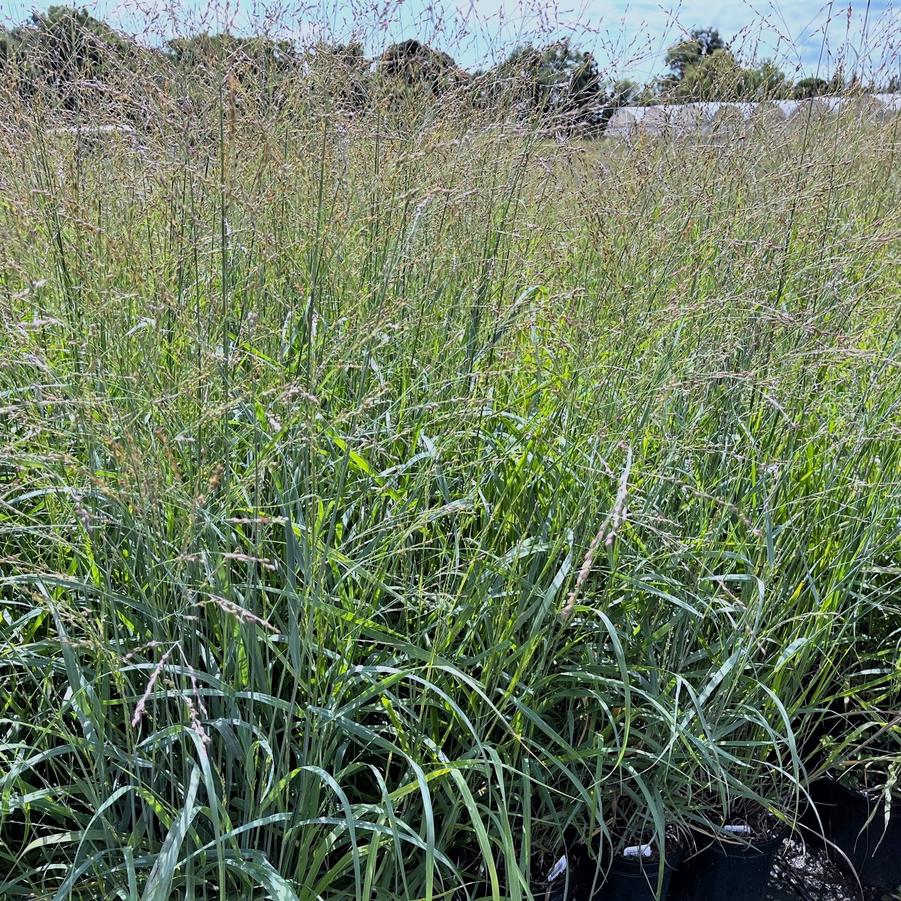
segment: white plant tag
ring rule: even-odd
[[[649,857],[652,855],[652,846],[649,844],[642,844],[640,845],[624,847],[623,856],[628,858]]]
[[[567,870],[568,864],[567,857],[564,855],[556,862],[547,877],[547,882],[551,882],[555,880]]]
[[[752,828],[746,825],[730,824],[724,826],[724,831],[734,835],[743,835],[750,836],[752,833]]]

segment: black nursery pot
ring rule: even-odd
[[[878,887],[901,885],[901,809],[893,809],[886,827],[881,800],[869,798],[861,792],[850,790],[830,777],[816,784],[811,792],[827,838],[849,859],[863,885]]]
[[[669,860],[665,863],[661,893],[657,894],[659,871],[659,860],[635,859],[619,857],[612,863],[605,882],[593,897],[591,901],[664,901],[668,898],[673,871],[681,855],[676,855],[676,859]]]
[[[684,901],[712,901],[716,899],[727,899],[731,901],[763,901],[775,857],[785,840],[783,835],[766,841],[751,844],[719,843],[710,846],[691,859],[686,865],[680,898]]]

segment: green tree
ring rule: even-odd
[[[745,83],[742,89],[745,99],[763,100],[774,99],[785,99],[791,96],[792,86],[787,76],[771,61],[764,61],[758,67],[744,70]]]
[[[617,106],[624,106],[638,103],[641,97],[643,90],[642,86],[637,82],[631,79],[621,79],[614,83],[611,93],[612,99]]]
[[[0,27],[0,69],[5,69],[10,62],[15,52],[16,39],[12,33],[4,28]]]
[[[793,96],[798,99],[807,99],[823,95],[827,93],[829,88],[828,82],[824,79],[817,77],[807,77],[799,80],[794,86]]]
[[[498,66],[488,74],[493,91],[517,102],[529,112],[553,118],[558,125],[576,129],[600,129],[605,125],[616,106],[626,102],[622,98],[618,101],[605,90],[593,53],[575,50],[567,38],[541,48],[529,45],[518,47]]]
[[[426,88],[435,93],[440,93],[444,90],[459,86],[470,78],[468,74],[458,66],[451,56],[415,39],[410,39],[389,46],[378,59],[377,72],[386,79],[402,83],[411,88]]]
[[[338,106],[348,112],[363,109],[371,98],[371,83],[370,62],[365,56],[362,45],[358,42],[339,44],[319,42],[306,54],[306,68],[315,93],[331,97]]]
[[[716,28],[692,29],[688,38],[671,45],[666,54],[665,61],[675,79],[680,80],[684,77],[688,69],[699,64],[702,59],[720,51],[728,50],[728,47]]]
[[[790,95],[790,85],[784,73],[772,62],[766,61],[757,66],[743,67],[729,49],[719,49],[688,68],[683,77],[675,86],[674,95],[676,99],[688,101],[746,101],[751,102],[785,98]]]
[[[82,9],[51,5],[46,14],[34,13],[27,23],[12,30],[5,37],[3,55],[17,67],[23,86],[28,93],[49,89],[57,94],[67,108],[77,108],[90,97],[103,93],[104,86],[127,75],[145,51],[132,39],[114,30]]]
[[[260,36],[237,36],[227,32],[213,35],[205,32],[189,37],[170,40],[167,44],[167,54],[174,63],[183,66],[214,66],[224,63],[240,77],[250,75],[256,76],[273,71],[285,72],[294,69],[298,63],[298,56],[293,43],[287,40],[275,40]]]
[[[737,98],[737,85],[740,75],[740,68],[733,54],[728,49],[718,49],[711,54],[700,58],[697,62],[687,67],[675,87],[674,95],[676,99],[687,100],[711,101]]]
[[[694,29],[688,38],[673,45],[667,51],[666,62],[670,72],[657,80],[657,90],[662,100],[697,101],[751,101],[782,98],[790,95],[790,85],[784,73],[770,60],[754,66],[743,66],[715,28]]]
[[[224,78],[227,85],[228,102],[232,117],[238,108],[270,108],[279,106],[295,84],[293,77],[301,71],[302,60],[293,43],[287,40],[274,40],[266,36],[240,36],[227,32],[212,34],[202,33],[169,41],[166,47],[166,54],[173,67],[182,75],[183,82],[181,90],[195,102],[209,102],[209,90],[217,91],[220,79]]]

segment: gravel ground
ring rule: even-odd
[[[831,862],[820,850],[794,842],[788,842],[778,857],[768,894],[768,901],[849,901],[901,901],[901,887],[896,891],[880,889],[859,889],[849,876]]]
[[[766,901],[901,901],[901,885],[895,889],[861,889],[845,871],[838,867],[815,845],[806,846],[799,842],[789,840],[777,857],[767,891]],[[535,897],[544,901],[561,901],[564,897],[564,888],[562,883],[552,888],[546,885],[534,887]],[[577,887],[573,896],[577,901],[587,901],[587,889]],[[710,898],[703,901],[730,901],[722,898]]]

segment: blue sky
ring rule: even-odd
[[[548,40],[568,33],[579,46],[594,51],[602,68],[612,76],[648,77],[663,70],[662,57],[666,47],[694,26],[716,26],[743,58],[774,58],[791,75],[829,73],[839,59],[848,67],[894,73],[901,71],[901,0],[846,0],[842,3],[819,0],[731,0],[722,4],[708,0],[544,0],[343,0],[322,2],[267,0],[94,0],[85,4],[90,11],[125,31],[144,34],[153,41],[199,28],[265,31],[304,40],[325,34],[346,38],[356,34],[372,54],[394,39],[417,36],[448,51],[463,65],[473,68],[518,42]],[[44,10],[53,0],[0,0],[0,20],[8,24],[24,19],[33,9]]]

